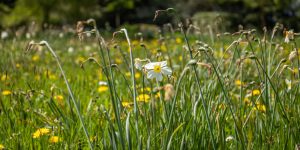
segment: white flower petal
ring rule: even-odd
[[[157,74],[156,78],[158,82],[159,81],[162,81],[163,77],[162,74],[158,73]]]
[[[154,66],[158,63],[149,63],[145,65],[145,69],[149,70],[154,69]]]
[[[160,66],[163,67],[167,66],[167,61],[162,61],[161,63],[160,61]]]
[[[172,70],[171,69],[167,67],[163,67],[161,70],[162,73],[166,75],[171,75],[172,74]]]
[[[147,78],[152,79],[155,77],[155,72],[152,70],[150,70],[147,74]]]

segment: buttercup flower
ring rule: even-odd
[[[0,144],[0,150],[4,150],[5,149],[4,145]]]
[[[57,136],[52,136],[49,138],[49,142],[52,143],[56,143],[61,141],[61,138]]]
[[[34,132],[32,136],[34,137],[32,138],[38,138],[43,135],[50,133],[50,130],[47,128],[41,128],[39,129],[38,129]]]
[[[2,90],[2,95],[5,96],[13,94],[12,93],[12,92],[8,90],[4,90],[3,92]]]
[[[151,79],[156,78],[157,81],[162,81],[163,77],[163,73],[165,75],[170,75],[172,74],[172,70],[168,67],[167,66],[167,61],[163,61],[161,62],[157,62],[149,63],[145,65],[145,69],[148,71],[147,76],[147,78]]]

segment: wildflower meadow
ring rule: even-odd
[[[28,32],[28,36],[9,37],[1,33],[0,52],[0,150],[21,149],[166,149],[293,149],[299,149],[300,139],[300,78],[299,33],[280,24],[270,28],[240,28],[234,31],[220,32],[209,27],[201,28],[192,24],[188,25],[180,19],[154,30],[150,38],[143,32],[134,32],[123,26],[112,31],[99,30],[97,21],[93,19],[75,21],[71,30],[47,30],[36,33]],[[154,24],[161,17],[167,15],[175,15],[173,8],[153,12]]]

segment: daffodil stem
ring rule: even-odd
[[[135,122],[136,134],[138,140],[139,138],[138,139],[139,136],[139,130],[138,123],[139,111],[136,98],[137,95],[136,90],[135,72],[134,67],[134,59],[133,55],[132,48],[129,36],[128,35],[127,31],[124,27],[123,29],[120,30],[123,31],[127,40],[130,51],[130,60],[131,68],[130,66],[131,71],[131,75],[133,90],[134,109],[135,117]],[[140,145],[140,142],[139,143]]]
[[[48,43],[49,42],[43,41],[42,42],[41,40],[40,45],[45,45],[52,54],[54,57],[57,63],[63,77],[67,87],[69,93],[73,103],[79,119],[82,126],[88,143],[91,150],[93,150],[93,146],[91,142],[90,143],[90,138],[87,130],[84,124],[83,118],[82,117],[77,103],[75,99],[74,95],[70,86],[67,79],[63,69],[62,68],[61,64],[60,63],[59,59],[55,52],[53,50]]]

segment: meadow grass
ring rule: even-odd
[[[221,33],[216,36],[211,33],[206,35],[200,34],[187,33],[185,28],[180,25],[178,31],[170,32],[166,31],[154,33],[155,39],[143,39],[142,35],[130,37],[125,29],[112,33],[113,37],[103,37],[96,27],[94,20],[81,22],[83,26],[88,25],[94,27],[89,31],[79,30],[80,41],[75,35],[61,37],[57,35],[42,33],[33,39],[16,38],[4,39],[0,44],[1,53],[0,66],[1,71],[0,92],[0,144],[7,149],[294,149],[300,141],[299,75],[299,59],[296,33],[286,32],[286,39],[281,35],[282,30],[276,25],[272,31],[263,30],[261,35],[252,30],[241,30],[235,33]],[[147,78],[149,73],[145,65],[151,62],[159,62],[167,60],[168,66],[172,71],[172,75],[168,76],[164,75],[162,81]],[[29,47],[26,52],[26,46],[30,40],[36,40]],[[142,64],[141,70],[134,67],[138,63]],[[88,33],[93,36],[84,37]]]

